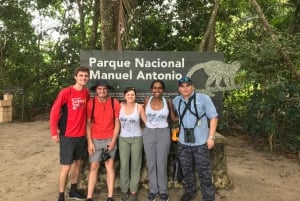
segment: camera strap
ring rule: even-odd
[[[183,128],[185,128],[183,122],[183,118],[187,111],[188,109],[189,111],[189,112],[197,118],[196,122],[195,123],[194,128],[196,127],[198,120],[205,116],[205,112],[200,118],[198,115],[198,113],[196,105],[196,93],[194,93],[193,96],[190,97],[188,101],[188,103],[184,102],[181,100],[180,100],[178,108],[178,112],[180,120],[180,126],[178,127],[181,127],[181,124]],[[182,113],[181,115],[180,113],[180,109],[182,101],[185,105],[185,107]],[[194,105],[195,111],[194,113],[191,109],[191,104],[192,100],[194,100]]]

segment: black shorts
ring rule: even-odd
[[[83,159],[88,156],[87,151],[87,141],[85,136],[76,138],[72,137],[60,136],[60,164],[65,165],[69,165],[73,163],[73,160],[76,160]]]

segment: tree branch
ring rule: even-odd
[[[288,70],[294,75],[296,79],[300,81],[300,74],[290,58],[289,58],[288,54],[280,44],[277,36],[274,34],[272,29],[260,7],[256,1],[257,0],[250,0],[250,2],[261,20],[263,25],[266,30],[270,35],[272,40],[274,43],[277,50],[281,57],[287,65]]]

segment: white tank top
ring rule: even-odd
[[[145,111],[147,120],[146,122],[146,126],[149,128],[164,128],[168,127],[168,116],[169,112],[167,102],[165,98],[163,96],[162,98],[163,104],[163,108],[159,110],[154,110],[151,108],[151,104],[150,104],[153,97],[151,96],[149,99],[148,103],[146,106]]]
[[[121,127],[120,132],[120,136],[123,137],[129,137],[142,136],[142,131],[140,125],[140,116],[138,112],[138,105],[136,102],[136,106],[131,114],[127,115],[124,112],[124,106],[122,103],[121,106],[119,117]]]

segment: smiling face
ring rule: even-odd
[[[108,87],[106,86],[98,86],[96,89],[97,96],[102,100],[107,98],[108,96]]]
[[[84,71],[80,71],[75,75],[74,76],[75,81],[76,79],[76,84],[80,86],[85,86],[87,83],[89,79],[89,73]]]
[[[128,90],[124,95],[124,99],[126,103],[134,103],[136,99],[136,94],[133,88],[132,90]]]
[[[154,81],[151,86],[151,89],[153,97],[157,97],[157,98],[162,96],[164,91],[164,85],[162,81]]]

